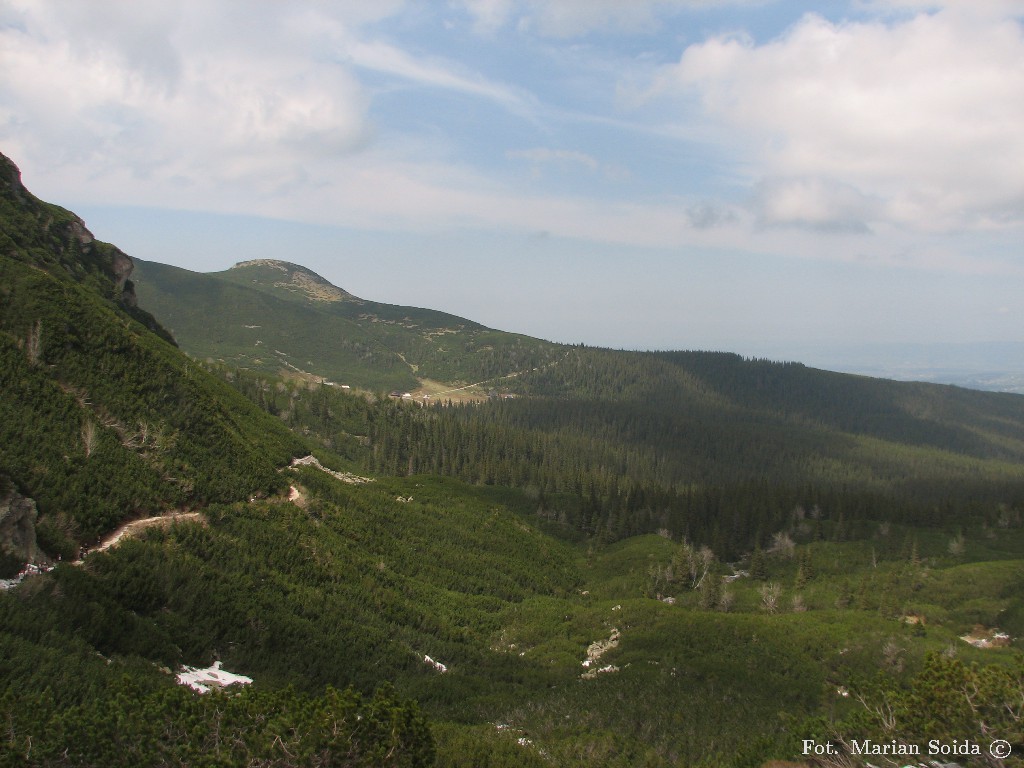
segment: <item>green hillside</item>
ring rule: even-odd
[[[595,538],[603,543],[662,530],[708,544],[731,559],[763,545],[796,508],[816,510],[814,526],[834,525],[832,536],[859,536],[870,520],[948,526],[971,521],[995,526],[1005,510],[1024,506],[1024,398],[931,385],[901,384],[713,353],[676,353],[670,363],[661,355],[572,348],[555,365],[516,378],[521,396],[479,404],[420,406],[393,400],[369,401],[333,387],[275,380],[263,374],[211,368],[230,378],[234,387],[288,424],[370,472],[397,475],[429,473],[480,485],[514,487],[532,495],[538,515],[567,535]]]
[[[224,272],[203,274],[140,260],[135,274],[140,301],[169,328],[180,345],[192,356],[270,372],[304,372],[342,384],[372,391],[415,390],[423,378],[458,386],[492,380],[547,363],[558,355],[558,346],[538,340],[486,328],[476,323],[433,310],[368,302],[343,291],[307,269],[282,261],[243,262]]]
[[[277,469],[303,450],[299,442],[278,422],[260,411],[222,382],[205,374],[157,331],[163,332],[150,316],[136,308],[130,279],[132,260],[112,246],[94,241],[81,221],[65,210],[39,202],[21,187],[17,169],[4,157],[0,193],[4,226],[0,246],[0,388],[0,472],[39,505],[41,531],[53,553],[74,554],[76,544],[93,540],[127,518],[146,516],[167,508],[267,494],[280,486]]]
[[[0,511],[39,509],[0,529],[5,578],[21,565],[9,544],[34,525],[42,570],[0,584],[0,766],[107,766],[761,766],[776,759],[811,765],[803,742],[989,743],[1004,738],[1015,752],[998,765],[1021,766],[1024,682],[1024,526],[1022,398],[886,382],[707,353],[639,354],[548,345],[425,311],[363,303],[287,263],[256,263],[212,277],[146,264],[139,273],[139,303],[183,337],[142,286],[159,281],[177,303],[191,292],[195,327],[213,302],[229,340],[188,356],[136,301],[130,257],[93,239],[75,215],[32,198],[5,160],[0,191]],[[492,386],[515,398],[433,407],[355,394],[294,373],[319,355],[363,372],[365,388],[387,387],[393,372],[455,382],[519,373]],[[176,683],[175,671],[217,663],[252,685],[200,694]],[[257,362],[243,332],[274,318],[282,355]],[[306,332],[311,322],[367,347],[361,368]],[[77,562],[74,555],[127,520],[165,516]],[[329,471],[290,460],[315,451]],[[963,765],[993,765],[986,753],[955,758]]]

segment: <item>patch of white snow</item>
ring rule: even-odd
[[[187,667],[183,667],[176,677],[178,683],[187,686],[200,693],[206,693],[215,688],[226,688],[232,685],[247,685],[253,682],[251,678],[229,672],[223,669],[221,661],[216,661],[212,666],[204,669]]]
[[[447,666],[433,659],[429,656],[425,655],[423,661],[427,664],[431,666],[440,673],[443,674],[448,671]]]

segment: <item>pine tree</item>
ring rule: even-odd
[[[712,610],[717,607],[721,596],[720,579],[716,576],[709,574],[701,583],[699,589],[699,605],[701,609],[708,610]]]
[[[917,539],[914,538],[912,545],[910,556],[910,562],[913,567],[918,568],[921,566],[921,559],[919,555]]]
[[[765,554],[758,545],[754,550],[751,556],[750,571],[751,578],[762,581],[767,580],[767,566]]]
[[[797,574],[796,579],[796,589],[802,589],[814,576],[814,571],[809,548],[803,550],[800,554]]]

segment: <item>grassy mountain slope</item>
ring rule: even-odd
[[[161,317],[187,351],[197,358],[221,360],[234,366],[275,371],[301,369],[340,383],[349,383],[372,390],[415,387],[416,381],[409,368],[397,354],[351,320],[322,311],[318,305],[295,300],[285,295],[160,264],[139,262],[136,287],[144,304]]]
[[[432,379],[457,385],[493,379],[547,362],[557,353],[558,346],[517,335],[491,330],[470,321],[432,310],[375,303],[354,297],[306,269],[287,262],[264,260],[242,263],[225,272],[202,274],[154,263],[140,262],[136,274],[140,301],[165,323],[185,350],[195,356],[268,371],[301,370],[344,384],[374,391],[417,388],[419,379]]]
[[[944,385],[893,381],[819,370],[799,364],[746,359],[734,354],[705,352],[633,353],[601,350],[576,350],[558,365],[524,375],[521,383],[532,394],[556,398],[646,405],[668,415],[695,415],[701,410],[733,415],[735,421],[757,414],[800,427],[823,428],[900,443],[950,450],[983,458],[1024,459],[1024,398],[1012,394],[983,392]]]

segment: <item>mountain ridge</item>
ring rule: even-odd
[[[137,289],[141,302],[160,316],[186,351],[200,359],[220,360],[233,365],[271,372],[293,371],[375,392],[420,390],[425,379],[443,383],[442,391],[498,378],[553,361],[565,347],[518,334],[491,329],[471,320],[430,309],[389,304],[362,299],[334,285],[311,270],[291,262],[265,259],[244,262],[221,272],[201,273],[137,259]]]
[[[343,301],[351,301],[362,304],[366,302],[361,299],[331,283],[320,275],[301,265],[279,259],[255,259],[235,263],[230,269],[246,271],[251,269],[264,267],[282,271],[290,279],[286,281],[273,283],[274,287],[298,291],[305,295],[309,300],[326,302]]]

